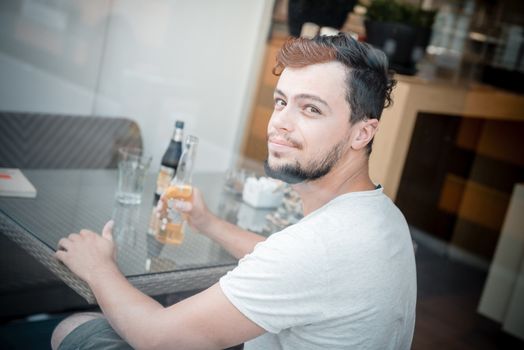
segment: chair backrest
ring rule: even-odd
[[[0,112],[0,167],[29,168],[33,169],[52,168],[58,169],[73,168],[85,169],[90,168],[116,168],[119,148],[124,146],[142,148],[142,142],[140,130],[136,122],[125,118],[67,115],[40,113],[12,112]]]

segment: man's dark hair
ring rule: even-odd
[[[346,99],[350,108],[350,122],[354,123],[368,119],[380,119],[383,109],[392,105],[391,92],[396,83],[389,70],[387,57],[383,52],[366,43],[359,42],[348,35],[340,33],[334,36],[317,36],[313,39],[297,38],[288,40],[283,46],[276,57],[277,63],[273,70],[274,75],[279,75],[286,67],[299,68],[314,64],[337,61],[347,67],[346,88]],[[367,147],[368,154],[371,153],[372,140]]]

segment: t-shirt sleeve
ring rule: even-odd
[[[292,227],[271,236],[265,241],[258,244],[252,253],[247,255],[239,261],[239,265],[220,279],[221,289],[232,304],[249,319],[267,331],[273,333],[277,333],[284,329],[294,326],[305,325],[324,318],[324,301],[326,297],[326,273],[323,260],[325,256],[324,248],[313,235],[307,232],[294,232]]]

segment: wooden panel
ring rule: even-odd
[[[518,151],[523,149],[522,140],[517,136],[509,136],[514,133],[519,136],[522,122],[468,118],[421,113],[417,117],[406,162],[403,171],[396,203],[403,212],[410,224],[458,247],[463,251],[472,254],[488,261],[492,257],[513,185],[524,180],[524,166],[507,161],[508,154],[522,155]],[[477,152],[481,144],[481,139],[485,134],[489,134],[483,147],[492,153],[488,155]]]
[[[272,38],[267,47],[264,59],[264,64],[259,81],[258,89],[248,125],[245,134],[243,152],[244,157],[259,161],[265,160],[267,156],[267,147],[266,142],[267,124],[273,110],[273,93],[279,78],[273,74],[272,71],[276,61],[275,58],[278,51],[284,42],[286,38],[278,37]]]
[[[482,120],[462,118],[460,122],[459,130],[457,136],[456,141],[456,145],[461,148],[473,151],[476,151],[477,146],[484,123]]]
[[[261,139],[266,140],[268,122],[271,116],[272,111],[273,110],[263,106],[256,106],[253,116],[251,135],[253,137]]]
[[[249,159],[257,161],[261,161],[266,159],[267,157],[267,144],[265,138],[264,139],[252,138],[248,144],[247,145],[246,150],[246,154],[249,154]]]
[[[471,89],[471,90],[467,95],[464,105],[464,114],[470,116],[487,116],[493,119],[520,120],[524,120],[524,99],[522,95],[487,86],[478,86]]]
[[[393,199],[396,198],[398,188],[410,142],[413,129],[417,115],[423,112],[445,115],[454,115],[468,118],[473,117],[481,117],[490,120],[503,120],[524,121],[524,96],[485,86],[468,86],[454,85],[448,82],[425,82],[415,77],[396,76],[399,81],[394,91],[394,105],[384,111],[378,132],[375,138],[374,149],[370,161],[370,172],[373,180],[383,184],[385,193]]]
[[[524,164],[524,152],[522,148],[524,133],[524,122],[519,123],[513,122],[495,121],[490,120],[486,121],[478,144],[477,151],[478,153],[498,160],[502,160],[513,164],[523,166]]]
[[[441,194],[438,205],[439,209],[451,213],[456,214],[459,210],[466,185],[466,180],[457,176],[451,174],[447,174],[443,185]]]
[[[275,86],[278,80],[278,76],[275,76],[272,71],[276,63],[276,56],[281,46],[277,41],[270,43],[267,49],[265,59],[263,73],[263,77],[262,84],[271,86]]]
[[[458,213],[459,217],[466,219],[479,225],[494,230],[499,231],[502,225],[509,200],[509,194],[501,192],[480,184],[476,183],[472,181],[468,181],[465,187],[462,202]]]

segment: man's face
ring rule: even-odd
[[[274,94],[274,110],[268,126],[268,159],[265,165],[267,174],[289,183],[295,183],[317,179],[327,174],[350,147],[348,142],[350,126],[349,120],[350,110],[345,96],[346,90],[345,85],[346,71],[343,65],[337,62],[330,62],[298,68],[285,68],[281,75]]]

